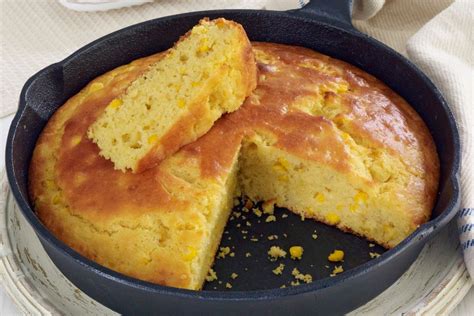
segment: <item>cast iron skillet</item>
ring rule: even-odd
[[[394,282],[416,258],[425,243],[453,218],[459,206],[459,167],[460,153],[458,132],[452,115],[442,95],[426,76],[406,59],[386,46],[354,29],[351,24],[352,0],[313,0],[301,10],[281,12],[250,10],[231,10],[196,12],[157,19],[131,26],[106,36],[79,50],[64,60],[42,70],[27,81],[21,93],[18,111],[10,128],[6,150],[6,168],[12,191],[22,212],[34,229],[51,259],[68,278],[88,295],[116,311],[127,314],[179,314],[185,312],[204,314],[296,314],[323,313],[337,314],[346,312],[368,301]],[[273,42],[304,46],[353,64],[379,78],[408,101],[423,118],[430,130],[435,141],[441,162],[441,175],[439,193],[431,221],[425,224],[395,248],[374,259],[333,278],[319,278],[310,284],[281,289],[275,288],[252,291],[189,291],[156,285],[130,278],[103,267],[83,257],[58,240],[43,226],[34,213],[27,194],[28,168],[37,137],[54,111],[95,77],[122,64],[166,49],[200,19],[207,16],[211,18],[224,17],[243,24],[251,40]]]

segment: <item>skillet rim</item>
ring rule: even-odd
[[[354,278],[360,277],[397,256],[402,255],[405,250],[416,243],[433,236],[455,216],[460,203],[460,182],[459,178],[460,160],[460,141],[457,126],[452,112],[442,94],[425,74],[406,58],[386,45],[353,28],[343,27],[303,15],[298,15],[298,10],[286,11],[230,9],[221,10],[198,11],[163,17],[146,21],[126,27],[101,37],[77,50],[64,59],[44,68],[28,79],[22,89],[19,101],[19,107],[12,121],[8,134],[6,146],[6,171],[11,190],[19,208],[42,241],[47,243],[92,273],[127,286],[153,293],[191,299],[226,301],[226,300],[241,301],[254,301],[274,299],[313,292],[342,283]],[[13,140],[19,127],[19,121],[28,106],[26,100],[26,94],[33,83],[43,74],[57,67],[63,67],[76,58],[81,58],[81,55],[102,42],[120,35],[128,30],[146,25],[178,18],[190,18],[203,17],[207,15],[220,15],[225,16],[230,14],[267,15],[274,19],[279,18],[292,19],[296,22],[307,22],[324,26],[348,33],[364,41],[370,46],[380,46],[387,54],[391,54],[408,67],[421,79],[436,96],[449,121],[452,134],[452,141],[454,149],[454,156],[452,160],[452,167],[445,180],[447,186],[451,185],[453,194],[448,205],[436,218],[425,223],[400,243],[377,258],[373,259],[334,277],[328,277],[295,287],[277,288],[262,290],[236,291],[197,291],[170,287],[139,280],[119,273],[103,266],[81,255],[57,238],[43,225],[30,205],[29,198],[22,195],[14,170]]]

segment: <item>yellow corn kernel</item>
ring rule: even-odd
[[[352,204],[349,206],[349,210],[352,212],[356,212],[358,209],[359,208],[357,204]]]
[[[323,194],[319,192],[318,192],[314,195],[314,199],[319,203],[323,203],[325,201],[325,197],[324,194]]]
[[[350,139],[350,135],[348,133],[342,132],[341,135],[342,139],[346,141]]]
[[[60,200],[60,198],[59,194],[55,194],[57,195],[54,195],[52,199],[52,203],[55,205],[59,204]]]
[[[70,142],[71,147],[77,146],[81,141],[82,140],[82,136],[78,135],[74,136],[73,136]]]
[[[348,91],[348,84],[344,82],[345,83],[339,83],[337,86],[336,91],[339,92],[339,93]]]
[[[187,253],[183,256],[183,260],[187,261],[191,261],[192,260],[196,257],[197,253],[196,249],[193,247],[188,247],[188,249]]]
[[[285,171],[288,171],[290,167],[290,164],[289,163],[285,158],[281,157],[279,158],[278,159],[278,163],[283,167]]]
[[[178,99],[177,102],[177,104],[179,108],[183,108],[185,107],[185,103],[184,99]]]
[[[123,104],[123,101],[120,99],[114,99],[109,103],[108,108],[115,109],[119,107]]]
[[[148,137],[148,143],[151,144],[155,143],[158,139],[158,136],[155,134],[154,134]]]
[[[359,204],[364,203],[364,204],[366,203],[368,199],[368,195],[367,193],[363,191],[360,191],[356,193],[354,197],[354,201]]]
[[[340,250],[335,250],[328,256],[328,260],[332,262],[339,262],[343,260],[344,258],[344,251]]]
[[[328,213],[325,217],[329,225],[337,225],[340,221],[340,217],[336,214],[332,213]]]
[[[349,117],[343,116],[337,121],[344,125],[352,121],[348,118]]]
[[[191,85],[193,87],[197,87],[199,84],[199,82],[192,82]]]
[[[300,260],[302,257],[304,251],[303,247],[299,246],[291,246],[289,250],[291,257],[291,258],[295,260],[296,259]]]
[[[200,45],[198,49],[199,54],[200,53],[204,53],[208,51],[209,51],[210,47],[205,43],[204,43]]]
[[[101,83],[99,82],[96,82],[92,83],[89,87],[88,92],[91,93],[102,89],[105,86]]]

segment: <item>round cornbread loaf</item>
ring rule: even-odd
[[[430,217],[438,186],[439,164],[434,144],[426,127],[414,110],[400,97],[377,79],[348,64],[304,48],[268,43],[252,43],[259,70],[258,86],[240,109],[219,119],[209,132],[164,160],[159,165],[140,174],[126,173],[115,170],[112,162],[101,157],[97,146],[87,136],[87,130],[109,103],[150,65],[160,58],[159,54],[142,59],[114,70],[94,80],[55,113],[40,136],[32,158],[30,173],[30,196],[38,215],[53,234],[84,256],[121,273],[144,280],[170,286],[199,290],[213,261],[236,191],[256,200],[271,201],[302,215],[359,235],[389,248],[396,245]]]

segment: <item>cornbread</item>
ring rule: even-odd
[[[401,98],[375,78],[348,64],[304,48],[268,43],[252,43],[259,70],[258,86],[239,110],[221,117],[207,133],[162,161],[159,165],[140,173],[116,171],[112,162],[100,156],[98,147],[87,136],[87,131],[110,103],[120,95],[148,68],[163,57],[159,54],[135,61],[97,78],[59,109],[50,120],[39,138],[32,159],[29,177],[31,200],[39,217],[55,236],[83,255],[115,271],[150,282],[190,289],[200,289],[211,266],[235,197],[241,193],[251,198],[245,204],[248,213],[258,201],[270,201],[275,205],[359,235],[389,248],[396,245],[429,218],[437,190],[439,165],[434,145],[427,129],[415,111]],[[332,274],[343,272],[341,265]],[[208,280],[215,279],[211,272]]]
[[[235,111],[256,86],[256,67],[250,43],[241,25],[221,18],[211,21],[204,19],[185,35],[154,64],[130,84],[126,91],[110,101],[105,110],[91,126],[87,135],[100,147],[100,155],[112,161],[116,169],[124,171],[129,168],[137,173],[152,167],[182,146],[195,140],[209,130],[213,124],[223,113]]]

